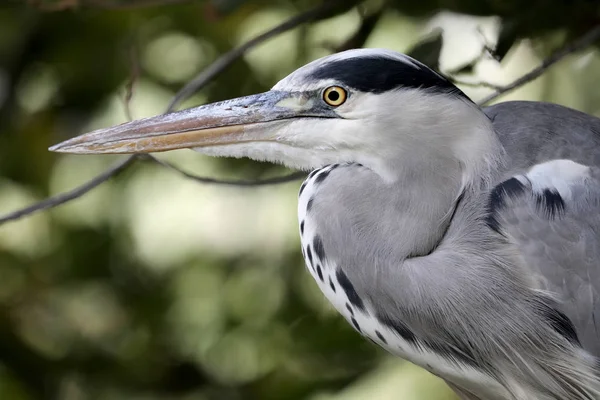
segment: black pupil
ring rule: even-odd
[[[328,99],[333,102],[334,102],[340,99],[340,95],[338,91],[335,91],[333,90],[328,93]]]

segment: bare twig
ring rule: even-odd
[[[294,28],[304,23],[311,22],[328,17],[332,11],[339,7],[342,1],[334,1],[330,0],[324,2],[318,6],[303,13],[297,15],[269,30],[257,36],[238,47],[222,55],[214,62],[183,87],[173,98],[168,107],[166,112],[172,112],[176,107],[179,104],[208,83],[212,79],[222,72],[247,51],[259,44],[263,43],[269,39]],[[347,2],[352,4],[355,2]]]
[[[566,45],[552,54],[547,58],[536,68],[507,85],[497,88],[496,92],[480,100],[479,104],[484,105],[496,99],[502,95],[505,94],[534,80],[540,76],[550,67],[567,56],[592,44],[600,39],[600,25],[597,25],[582,36]]]
[[[34,213],[40,211],[52,208],[78,198],[82,196],[96,187],[122,172],[134,162],[137,157],[134,155],[120,161],[96,177],[70,191],[51,197],[32,205],[5,215],[0,218],[0,224],[16,220]]]
[[[486,88],[496,90],[501,90],[502,86],[494,84],[490,82],[484,81],[467,81],[454,77],[448,77],[449,80],[454,84],[466,86],[478,88]]]
[[[187,178],[203,184],[211,184],[231,186],[239,186],[246,187],[271,185],[284,183],[301,179],[306,177],[306,173],[299,171],[287,175],[260,180],[228,180],[199,176],[189,173],[170,163],[159,159],[149,154],[143,154],[141,158],[155,163],[163,167],[176,172]]]

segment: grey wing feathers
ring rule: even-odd
[[[494,128],[508,156],[510,165],[505,179],[516,173],[521,173],[537,164],[556,159],[569,159],[583,165],[600,167],[600,118],[558,105],[548,103],[519,101],[502,103],[483,109],[491,120]]]
[[[579,164],[569,160],[555,160],[535,165],[523,174],[516,175],[498,184],[491,193],[488,206],[487,223],[491,228],[515,241],[527,265],[538,279],[540,288],[555,294],[561,304],[561,310],[569,318],[556,324],[556,328],[571,340],[579,340],[584,348],[596,356],[600,355],[600,303],[600,208],[600,169]]]

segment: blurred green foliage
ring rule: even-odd
[[[410,364],[388,356],[354,332],[326,302],[305,270],[299,249],[295,211],[298,182],[273,187],[236,188],[200,185],[154,165],[138,164],[82,198],[48,212],[0,226],[0,399],[305,399],[310,400],[375,399],[454,399],[442,382]],[[204,1],[144,0],[32,0],[0,7],[0,212],[6,212],[68,189],[103,171],[116,158],[61,156],[47,152],[47,146],[80,133],[127,120],[124,104],[128,86],[132,88],[129,110],[134,119],[163,112],[174,93],[222,53],[319,2],[315,0],[222,0]],[[474,0],[372,1],[355,6],[349,1],[322,21],[292,30],[253,49],[186,102],[186,106],[263,91],[298,66],[338,48],[357,46],[386,47],[413,53],[431,65],[462,70],[503,84],[532,67],[554,47],[600,21],[597,1],[487,1]],[[599,79],[600,59],[594,50],[570,58],[541,79],[514,93],[514,97],[557,101],[599,115],[600,95],[590,89]],[[184,150],[161,156],[192,171],[213,176],[258,178],[284,173],[284,168],[243,160],[212,160]],[[502,64],[479,57],[486,41],[500,37]],[[441,9],[498,19],[435,14]],[[444,28],[444,47],[440,37],[425,34],[440,27]],[[465,88],[475,99],[490,91]],[[473,43],[464,40],[465,28]]]

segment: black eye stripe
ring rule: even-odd
[[[438,93],[451,94],[462,97],[470,101],[470,99],[448,80],[427,67],[419,64],[415,60],[411,63],[383,56],[364,56],[331,61],[320,66],[311,73],[308,77],[318,80],[333,80],[339,82],[344,87],[353,89],[363,92],[378,94],[400,88],[423,89]]]

